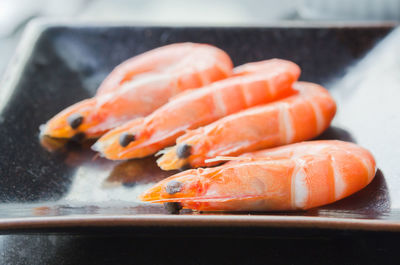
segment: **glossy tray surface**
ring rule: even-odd
[[[373,49],[377,42],[389,34],[394,25],[350,26],[273,26],[246,28],[198,28],[114,26],[75,24],[42,23],[31,26],[25,35],[12,64],[4,77],[0,87],[0,227],[2,231],[17,229],[42,229],[87,226],[263,226],[314,227],[347,229],[400,230],[400,168],[399,157],[400,109],[396,101],[400,96],[398,73],[400,68],[391,58],[400,58],[400,48],[392,47],[393,37]],[[139,203],[136,196],[155,182],[175,172],[163,172],[156,166],[154,157],[123,162],[113,162],[97,157],[89,148],[89,143],[82,146],[50,141],[44,143],[49,148],[58,149],[51,153],[42,146],[38,137],[40,126],[56,113],[75,102],[93,95],[100,82],[121,61],[140,53],[166,44],[186,41],[209,43],[226,50],[237,65],[247,62],[276,57],[292,60],[302,67],[301,80],[320,83],[330,89],[338,103],[339,112],[332,126],[319,139],[339,139],[357,142],[371,150],[377,159],[379,169],[373,182],[363,190],[337,203],[303,212],[283,213],[220,213],[196,214],[186,211],[179,215],[169,215],[162,206]],[[387,49],[393,49],[392,56],[388,55]]]

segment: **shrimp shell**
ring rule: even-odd
[[[177,169],[186,166],[196,167],[216,165],[218,161],[207,160],[219,156],[235,156],[243,153],[311,139],[317,136],[328,127],[336,112],[336,104],[326,89],[316,84],[305,82],[297,82],[292,86],[299,92],[289,97],[267,104],[250,108],[228,116],[208,125],[194,130],[188,131],[177,139],[177,145],[165,151],[157,162],[160,167],[165,170]],[[179,157],[179,149],[183,146],[190,146],[190,155],[186,157]]]
[[[369,151],[353,143],[332,140],[304,142],[251,153],[230,159],[226,157],[221,159],[231,161],[221,166],[212,168],[187,170],[161,181],[140,196],[141,200],[155,203],[176,202],[180,203],[182,207],[204,211],[266,211],[303,210],[331,203],[353,194],[370,183],[374,177],[376,172],[375,160]],[[172,183],[175,188],[172,194],[169,188]]]
[[[232,75],[233,64],[230,58],[224,51],[207,44],[183,43],[177,43],[158,48],[132,58],[122,63],[113,70],[100,86],[96,95],[92,98],[81,101],[65,109],[48,121],[41,129],[41,134],[57,138],[71,138],[78,134],[84,134],[88,138],[97,138],[109,130],[118,126],[134,118],[146,116],[165,103],[172,97],[183,91],[200,87]]]
[[[119,160],[142,157],[155,153],[163,148],[174,144],[177,137],[184,134],[186,130],[206,125],[223,117],[247,108],[278,100],[295,93],[291,85],[297,80],[300,74],[300,69],[296,64],[289,61],[277,59],[272,59],[259,62],[246,64],[234,69],[235,76],[219,81],[189,93],[183,93],[161,107],[145,118],[136,119],[112,130],[99,139],[93,148],[108,159]],[[125,137],[130,134],[130,141],[121,141],[121,137]]]

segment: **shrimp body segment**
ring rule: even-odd
[[[187,170],[163,180],[142,194],[140,200],[158,203],[173,202],[178,202],[185,208],[206,211],[264,211],[303,210],[331,203],[353,194],[367,185],[371,182],[376,172],[375,161],[370,152],[356,144],[333,140],[304,142],[247,154],[243,156],[231,158],[220,158],[224,160],[234,160],[221,166],[203,169],[203,168]]]
[[[251,63],[238,67],[235,76],[216,82],[192,92],[179,95],[143,119],[136,119],[112,130],[99,139],[93,148],[109,159],[117,160],[142,157],[155,153],[163,148],[174,144],[177,137],[184,134],[186,130],[206,125],[223,117],[247,108],[278,100],[295,93],[291,85],[297,80],[300,74],[300,69],[296,64],[289,61],[277,59],[272,59],[255,63]],[[127,144],[121,144],[121,138],[129,134],[132,140]]]
[[[307,140],[317,136],[328,127],[336,112],[336,104],[326,89],[316,84],[305,82],[297,82],[293,86],[299,93],[275,102],[247,109],[223,118],[206,126],[188,132],[177,139],[177,145],[165,150],[163,156],[159,158],[157,162],[160,167],[165,170],[177,169],[185,166],[198,167],[215,165],[220,161],[212,161],[206,162],[206,160],[218,156],[235,156],[247,152]],[[184,158],[178,154],[184,147],[191,150]]]
[[[81,101],[67,108],[48,121],[41,131],[43,135],[58,138],[70,138],[79,133],[84,133],[87,138],[97,138],[107,131],[120,125],[134,118],[146,116],[165,103],[172,97],[185,90],[197,88],[232,75],[233,65],[230,58],[224,51],[207,44],[179,43],[161,47],[130,59],[115,68],[100,86],[96,95],[92,98]]]

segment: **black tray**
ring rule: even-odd
[[[393,28],[393,24],[333,25],[313,25],[285,24],[260,27],[205,28],[159,27],[147,27],[70,23],[57,23],[41,22],[32,24],[26,32],[14,59],[0,86],[0,231],[62,231],[66,229],[117,227],[121,228],[168,227],[268,227],[385,230],[400,230],[400,211],[399,183],[400,166],[393,158],[397,148],[394,135],[399,134],[400,111],[394,111],[397,106],[393,98],[399,97],[400,90],[383,86],[366,95],[354,97],[358,90],[346,87],[348,83],[341,81],[347,69],[362,57]],[[331,88],[338,102],[339,112],[333,126],[322,135],[320,139],[338,139],[354,141],[369,148],[376,156],[379,169],[374,181],[363,190],[337,203],[303,212],[285,213],[247,213],[195,214],[188,212],[178,215],[170,215],[160,206],[140,203],[135,196],[153,183],[171,174],[157,169],[153,157],[125,162],[112,162],[98,157],[88,148],[89,144],[82,146],[67,144],[52,154],[40,145],[38,136],[39,126],[68,105],[93,95],[101,80],[120,62],[132,56],[165,44],[185,41],[211,43],[230,53],[236,65],[252,61],[276,57],[292,60],[302,67],[301,80],[316,82]],[[384,93],[388,89],[396,95]],[[389,138],[384,134],[390,129]]]

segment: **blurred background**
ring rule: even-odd
[[[44,18],[61,19],[65,21],[74,21],[78,20],[110,22],[116,23],[127,22],[132,24],[153,25],[180,25],[184,26],[207,25],[233,26],[262,25],[273,22],[286,21],[301,21],[306,23],[319,21],[330,22],[346,21],[369,22],[400,22],[400,0],[282,0],[278,1],[272,0],[204,0],[200,1],[192,0],[72,0],[65,1],[58,0],[0,0],[0,77],[4,71],[13,53],[25,26],[34,18]]]

